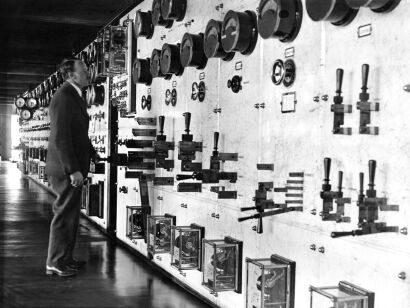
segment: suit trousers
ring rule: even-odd
[[[49,180],[52,189],[56,194],[57,196],[52,206],[54,215],[50,227],[50,232],[48,252],[47,265],[50,266],[63,266],[73,258],[73,251],[75,246],[80,214],[81,203],[82,185],[77,187],[72,187],[70,178],[67,176],[53,176],[49,175]]]

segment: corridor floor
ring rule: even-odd
[[[129,252],[113,243],[85,220],[81,219],[77,244],[76,258],[87,260],[87,267],[76,276],[63,278],[55,276],[45,276],[45,265],[50,221],[52,216],[51,205],[54,197],[30,180],[21,176],[14,163],[0,162],[0,307],[46,307],[57,308],[61,307],[78,308],[92,307],[107,308],[135,307],[142,308],[196,308],[209,307],[152,269]]]

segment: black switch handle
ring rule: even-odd
[[[363,64],[362,67],[362,87],[361,89],[365,92],[367,89],[368,82],[369,70],[369,65],[367,64]]]
[[[218,132],[214,132],[214,151],[217,151],[218,149],[219,134]]]
[[[242,217],[238,218],[238,222],[240,222],[252,219],[259,218],[260,216],[260,214],[255,214],[255,215],[244,217]]]
[[[359,174],[359,186],[360,184],[359,190],[359,194],[362,195],[363,195],[364,191],[364,174],[365,173],[361,172]]]
[[[338,192],[341,193],[342,191],[342,187],[343,175],[343,171],[339,171],[338,176]]]
[[[329,184],[330,178],[329,180],[330,173],[331,163],[331,159],[329,158],[324,158],[324,166],[325,178],[324,180],[325,184]]]
[[[372,190],[374,189],[375,183],[374,185],[375,177],[376,165],[376,161],[374,160],[369,160],[368,164],[369,166],[369,189]]]
[[[185,131],[188,135],[190,131],[191,113],[190,112],[186,112],[183,114],[185,118]]]
[[[263,222],[262,217],[259,217],[258,219],[257,226],[256,230],[258,234],[262,234],[263,232]]]
[[[164,125],[165,117],[163,116],[159,116],[159,131],[160,135],[163,135],[164,131]]]
[[[241,206],[240,211],[245,211],[254,210],[258,209],[254,206],[252,207],[242,207]]]
[[[341,90],[342,88],[343,78],[344,70],[339,68],[339,69],[336,70],[336,95],[337,93],[339,97],[340,96],[342,92]]]
[[[346,231],[344,232],[332,232],[331,235],[332,238],[337,238],[347,236],[353,236],[355,235],[355,231]]]
[[[183,180],[194,179],[194,174],[191,175],[179,174],[176,176],[176,180],[179,181]]]

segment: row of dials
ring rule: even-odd
[[[303,12],[303,8],[301,0],[261,0],[259,4],[257,18],[255,13],[251,11],[247,11],[239,14],[236,12],[228,11],[223,22],[222,35],[232,36],[238,39],[245,40],[244,36],[252,30],[257,30],[263,39],[276,38],[283,42],[288,42],[294,40],[298,34],[301,26]],[[354,19],[357,14],[360,7],[368,7],[373,11],[379,13],[389,12],[398,6],[401,0],[335,0],[331,1],[313,0],[306,0],[306,7],[309,17],[314,21],[328,21],[337,26],[347,25]],[[135,19],[135,32],[136,38],[142,36],[148,39],[152,38],[155,26],[163,26],[170,29],[175,21],[181,21],[184,19],[187,6],[187,0],[153,0],[152,7],[152,11],[143,12],[138,10]]]
[[[300,30],[303,8],[300,0],[262,0],[259,7],[258,16],[252,11],[240,12],[229,10],[222,21],[210,20],[207,25],[204,33],[193,34],[185,32],[180,43],[174,44],[165,43],[161,49],[154,49],[149,59],[136,59],[133,64],[133,79],[135,83],[151,84],[153,78],[160,77],[169,80],[173,75],[182,76],[185,67],[194,67],[198,69],[204,69],[209,58],[219,58],[225,61],[231,61],[237,51],[246,56],[252,53],[257,43],[258,33],[264,38],[277,38],[283,42],[289,42],[295,39]],[[357,13],[357,9],[351,7],[360,6],[358,1],[352,1],[338,0],[331,2],[312,0],[306,0],[308,13],[313,20],[327,20],[336,25],[341,25],[351,21]],[[157,7],[156,14],[138,11],[135,18],[136,35],[151,38],[153,34],[154,25],[166,25],[160,21],[158,15],[160,11]],[[384,3],[383,11],[397,7],[398,1],[377,0],[379,1],[367,1],[367,5],[378,12],[382,9],[376,9]],[[182,16],[175,13],[172,19],[181,20]],[[168,12],[175,12],[166,5]],[[159,1],[154,1],[153,9],[157,5]]]

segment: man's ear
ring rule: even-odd
[[[74,75],[74,72],[68,71],[68,79],[73,79]]]

